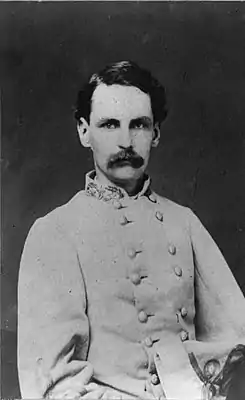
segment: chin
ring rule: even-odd
[[[125,167],[115,169],[110,175],[111,176],[111,180],[118,181],[127,181],[132,180],[136,181],[144,174],[144,170],[142,169],[135,169],[129,166],[125,166]]]

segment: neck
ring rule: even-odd
[[[100,185],[107,186],[112,186],[117,187],[126,191],[129,196],[133,196],[137,194],[142,188],[144,181],[144,174],[140,176],[141,177],[136,180],[119,180],[121,179],[115,180],[111,180],[106,176],[97,168],[96,169],[96,175],[97,181]]]

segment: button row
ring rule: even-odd
[[[142,252],[132,247],[127,250],[127,254],[130,259],[134,259],[136,257],[137,253]],[[176,276],[181,277],[183,273],[182,269],[180,266],[176,265],[173,268],[174,272]],[[140,280],[140,276],[136,273],[131,275],[131,279],[133,283],[139,283],[141,279]]]
[[[132,247],[128,249],[128,255],[130,258],[134,258],[137,252],[137,251]],[[168,250],[168,252],[172,255],[176,254],[176,247],[173,245],[169,245]],[[126,221],[127,224],[128,222],[128,221],[125,216],[122,222],[123,222],[124,225],[125,221]],[[179,268],[181,267],[176,267],[176,271]]]

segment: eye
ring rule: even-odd
[[[115,123],[109,122],[106,123],[102,126],[108,129],[116,129],[116,127],[117,127]]]
[[[146,128],[146,125],[142,122],[138,122],[134,124],[133,123],[133,128],[136,129],[142,129]]]
[[[151,121],[149,121],[144,118],[140,118],[133,121],[131,121],[130,127],[131,129],[140,130],[147,130],[151,128]]]
[[[135,126],[135,128],[139,129],[143,129],[148,128],[147,124],[146,124],[143,122],[138,122]]]
[[[119,125],[119,121],[118,121],[114,119],[110,119],[103,121],[99,126],[102,128],[110,130],[116,129]]]

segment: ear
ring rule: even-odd
[[[154,126],[153,130],[152,147],[157,147],[160,140],[160,128],[159,123],[156,123]]]
[[[89,126],[89,125],[86,120],[82,117],[81,117],[77,126],[77,128],[81,144],[85,147],[91,147],[90,143]]]

